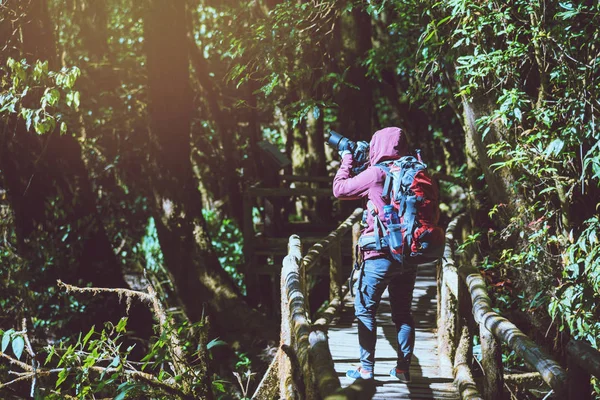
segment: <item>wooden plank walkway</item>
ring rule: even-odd
[[[415,350],[410,369],[412,382],[408,384],[401,383],[388,375],[389,371],[396,365],[396,335],[386,289],[378,311],[377,322],[377,333],[378,337],[376,351],[375,376],[377,390],[374,399],[459,399],[460,397],[451,376],[442,376],[439,369],[436,330],[436,275],[435,264],[420,265],[413,297],[413,315],[416,326],[416,335]],[[343,388],[353,382],[345,376],[346,371],[359,366],[359,355],[357,325],[354,315],[353,299],[348,295],[345,300],[344,308],[339,320],[333,322],[329,330],[329,347]]]

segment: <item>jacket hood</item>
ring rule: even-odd
[[[406,138],[402,129],[395,127],[387,127],[375,132],[370,142],[370,146],[369,155],[370,165],[374,165],[384,161],[401,157],[407,154],[407,145]]]

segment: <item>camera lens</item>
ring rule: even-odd
[[[340,142],[341,142],[345,139],[342,135],[334,131],[330,131],[330,134],[328,138],[328,144],[338,150],[342,150],[339,148]]]

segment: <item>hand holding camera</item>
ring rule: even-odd
[[[352,171],[353,175],[356,175],[363,171],[368,166],[369,148],[369,144],[364,141],[355,142],[332,130],[327,139],[327,144],[337,150],[341,158],[347,153],[351,154],[353,158],[353,164]]]

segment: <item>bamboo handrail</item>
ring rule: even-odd
[[[307,274],[313,268],[320,257],[325,254],[336,241],[349,231],[362,215],[363,209],[358,207],[348,218],[326,237],[314,245],[308,250],[306,255],[303,260],[303,266]]]
[[[357,382],[349,388],[342,389],[331,357],[326,330],[337,310],[341,308],[343,294],[347,287],[342,286],[340,281],[341,261],[341,249],[339,245],[340,238],[354,226],[362,214],[362,209],[356,209],[339,227],[310,249],[307,255],[302,259],[301,239],[296,235],[289,236],[288,255],[284,258],[281,276],[281,314],[282,318],[281,339],[281,347],[278,353],[278,360],[272,364],[271,369],[277,368],[279,376],[279,393],[281,398],[291,398],[294,391],[299,390],[305,398],[364,399],[371,398],[376,391],[373,382]],[[330,259],[331,279],[338,281],[331,285],[329,307],[313,325],[308,314],[304,282],[307,266],[313,266],[318,258],[328,254]],[[256,392],[257,395],[263,396],[270,391],[259,387]],[[294,369],[299,369],[302,375],[301,379],[294,373]]]
[[[499,359],[497,340],[508,345],[518,355],[538,371],[540,376],[554,391],[559,398],[566,396],[567,376],[564,369],[512,323],[492,310],[484,279],[477,269],[456,262],[455,253],[457,233],[466,217],[462,216],[451,222],[447,230],[444,257],[439,269],[440,279],[438,286],[441,298],[438,318],[440,347],[440,362],[445,358],[450,364],[462,397],[472,399],[491,399],[500,397],[503,383],[501,362],[498,370],[500,377],[484,377],[485,388],[483,397],[478,390],[470,371],[472,338],[469,320],[479,324],[483,353],[496,353],[489,360]],[[310,248],[306,256],[302,258],[301,241],[296,234],[289,238],[288,254],[284,260],[281,279],[282,289],[282,344],[277,357],[269,368],[271,378],[265,377],[262,382],[272,380],[275,371],[279,371],[279,395],[283,398],[292,397],[294,391],[300,390],[305,398],[334,400],[363,399],[371,398],[376,391],[372,381],[357,380],[353,385],[341,389],[328,345],[326,329],[341,305],[346,286],[332,286],[329,306],[316,322],[311,324],[307,306],[307,298],[304,292],[304,277],[307,271],[314,268],[319,258],[331,252],[330,269],[339,268],[340,261],[334,253],[339,253],[339,240],[351,227],[355,227],[363,209],[358,209],[335,230]],[[589,373],[597,376],[600,369],[600,352],[583,343],[571,341],[567,349],[570,361],[570,371],[583,371],[589,386]],[[269,390],[259,388],[257,398],[267,398]],[[485,368],[487,374],[493,375],[494,365]],[[331,272],[331,278],[339,279],[339,274]],[[299,371],[294,374],[294,364]],[[577,381],[570,375],[571,382]]]
[[[540,376],[560,398],[566,396],[567,380],[566,371],[534,342],[508,320],[492,310],[491,302],[487,293],[485,281],[478,270],[471,266],[462,265],[455,260],[455,238],[465,219],[464,214],[452,221],[447,229],[444,257],[440,272],[442,281],[439,288],[441,299],[438,320],[439,332],[440,362],[441,366],[454,359],[456,383],[461,389],[462,398],[478,398],[480,394],[471,392],[472,387],[470,374],[465,371],[464,350],[457,351],[457,345],[462,349],[471,345],[465,330],[466,322],[461,322],[461,318],[471,319],[479,325],[483,356],[489,363],[483,363],[486,371],[484,399],[500,398],[503,382],[501,360],[499,356],[499,346],[493,342],[497,340],[506,344],[520,357],[539,372]],[[472,314],[457,305],[462,301],[461,292],[466,289],[472,305]]]
[[[508,320],[492,310],[491,302],[485,288],[485,282],[479,271],[473,268],[465,268],[460,271],[461,276],[466,282],[470,292],[473,305],[473,315],[477,323],[485,326],[498,339],[505,343],[530,365],[538,371],[545,382],[554,390],[557,395],[562,396],[566,395],[566,371],[555,361],[538,345]]]
[[[302,397],[309,399],[370,399],[376,390],[372,382],[357,382],[348,388],[341,388],[339,379],[335,370],[328,343],[326,329],[342,304],[342,298],[348,290],[348,286],[343,286],[341,280],[341,248],[339,244],[342,236],[352,228],[354,245],[357,241],[358,235],[357,223],[363,209],[357,209],[341,225],[311,248],[306,256],[302,259],[302,246],[298,235],[291,235],[288,242],[288,255],[284,258],[281,276],[281,346],[266,375],[257,389],[253,398],[265,399],[278,390],[280,398],[292,398],[298,390]],[[307,266],[313,266],[318,258],[329,254],[332,283],[330,289],[330,303],[328,308],[313,325],[310,320],[304,282]],[[275,375],[279,377],[277,383],[273,383]]]

